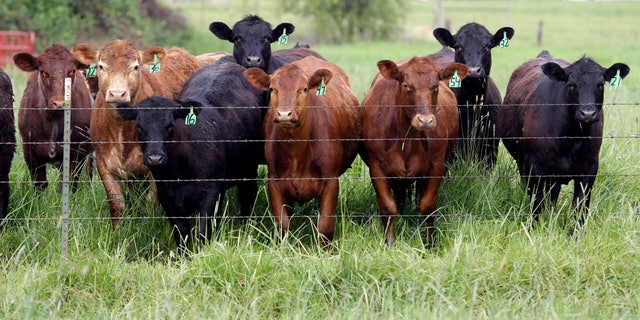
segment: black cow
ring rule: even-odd
[[[516,161],[521,177],[529,179],[528,192],[534,199],[534,219],[538,220],[546,193],[550,203],[556,203],[562,185],[574,180],[573,203],[579,211],[588,210],[591,192],[598,169],[599,153],[602,141],[604,119],[602,106],[605,82],[610,81],[618,74],[623,79],[629,72],[629,67],[622,63],[617,63],[606,69],[585,56],[572,64],[554,57],[544,50],[538,57],[525,62],[512,73],[507,89],[497,128],[497,135],[501,137],[506,148]],[[578,225],[583,224],[583,218],[580,214]]]
[[[233,29],[229,28],[224,22],[212,22],[208,28],[214,35],[223,40],[228,40],[234,44],[233,51],[233,56],[236,62],[246,67],[258,67],[270,74],[284,64],[301,59],[307,56],[312,55],[322,59],[325,59],[314,51],[309,49],[308,46],[303,46],[296,44],[293,48],[274,51],[272,55],[271,47],[271,43],[275,42],[284,34],[289,35],[294,32],[295,28],[293,24],[289,23],[281,23],[273,30],[270,24],[257,15],[249,15],[234,24]]]
[[[13,107],[13,92],[11,80],[1,67],[0,69],[0,222],[2,222],[6,216],[7,212],[10,192],[9,173],[15,150],[16,145],[14,116]],[[0,224],[0,231],[2,228],[2,224]]]
[[[211,218],[216,215],[216,208],[222,208],[225,190],[237,184],[242,216],[249,216],[257,193],[257,165],[264,162],[264,146],[262,134],[263,116],[258,105],[261,99],[261,92],[253,87],[243,75],[245,69],[230,58],[204,67],[196,72],[188,79],[178,100],[174,100],[153,96],[142,101],[133,108],[126,104],[118,104],[118,111],[124,120],[135,120],[139,139],[144,155],[143,161],[150,169],[157,185],[158,198],[173,227],[174,238],[180,249],[184,250],[191,227],[188,217],[197,212],[200,216],[199,239],[203,241],[211,237]],[[185,125],[185,118],[189,118],[191,110],[197,116],[195,124]]]
[[[507,27],[500,28],[495,34],[491,34],[485,27],[477,23],[468,23],[460,28],[456,34],[452,35],[447,29],[438,28],[433,31],[433,35],[443,46],[454,48],[455,52],[445,47],[439,52],[429,56],[437,64],[444,66],[455,61],[466,64],[469,68],[469,72],[466,78],[462,80],[460,88],[452,88],[456,96],[460,113],[460,125],[458,134],[457,149],[461,156],[485,162],[492,168],[496,163],[499,141],[495,136],[495,125],[497,121],[499,107],[502,100],[500,92],[490,75],[492,63],[491,49],[499,45],[503,39],[511,39],[514,34],[514,29]]]

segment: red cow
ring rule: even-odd
[[[91,161],[89,156],[93,150],[88,133],[91,110],[93,100],[84,76],[79,70],[82,66],[74,57],[66,47],[58,44],[53,44],[37,57],[25,52],[16,54],[14,58],[15,64],[24,71],[30,72],[21,102],[18,117],[18,127],[22,140],[23,154],[36,190],[42,190],[47,187],[46,164],[52,164],[59,167],[63,160],[64,104],[64,82],[67,77],[72,79],[71,100],[70,170],[73,174],[72,189],[76,188],[80,170],[76,170],[83,162],[87,161],[87,171],[91,174]]]
[[[245,71],[245,75],[253,85],[262,90],[271,90],[270,102],[265,121],[265,153],[268,170],[268,186],[270,200],[276,223],[282,228],[283,235],[289,228],[289,209],[295,202],[305,202],[315,198],[319,199],[320,215],[317,227],[326,250],[334,236],[334,222],[339,190],[339,177],[351,164],[357,154],[358,142],[361,133],[362,109],[358,107],[358,101],[351,89],[346,73],[336,65],[314,57],[308,57],[278,68],[270,77],[260,68],[251,68]],[[315,95],[323,83],[326,85],[326,95]]]
[[[182,48],[171,48],[167,50],[159,47],[151,47],[144,51],[139,51],[132,43],[122,40],[114,40],[107,43],[98,52],[85,44],[80,44],[73,47],[72,51],[75,57],[84,64],[96,66],[99,83],[99,89],[91,116],[90,133],[96,153],[96,163],[107,194],[113,226],[117,226],[125,206],[120,180],[135,178],[148,177],[151,172],[143,163],[143,154],[139,145],[134,121],[123,121],[113,106],[118,103],[129,103],[134,105],[153,95],[171,98],[179,94],[186,79],[203,64]],[[150,73],[150,65],[157,60],[160,64],[160,72]],[[149,201],[155,197],[155,186],[153,182],[148,197]]]
[[[445,159],[454,146],[459,126],[459,115],[455,96],[444,80],[451,78],[457,69],[458,77],[465,78],[469,68],[459,63],[453,63],[444,68],[436,66],[427,57],[417,57],[399,64],[386,60],[378,61],[379,72],[362,103],[365,107],[362,133],[365,150],[361,154],[370,170],[370,174],[378,199],[383,226],[386,231],[386,245],[394,244],[393,225],[398,209],[390,191],[404,188],[415,181],[418,185],[420,214],[426,219],[426,244],[432,244],[434,219],[432,215],[436,208],[438,190],[445,168]]]

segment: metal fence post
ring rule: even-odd
[[[69,205],[70,171],[70,143],[71,125],[70,121],[71,116],[70,112],[71,98],[71,78],[65,78],[64,103],[64,122],[63,145],[63,161],[62,166],[63,170],[62,175],[62,204],[61,227],[61,258],[64,260],[68,259],[68,227]]]

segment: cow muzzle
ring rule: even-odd
[[[278,108],[275,113],[274,122],[278,124],[285,125],[293,125],[297,123],[298,121],[298,116],[294,109],[286,108],[287,109],[282,108]]]
[[[51,98],[50,97],[48,104],[48,108],[51,109],[60,109],[64,108],[64,98],[59,96],[55,96]]]
[[[160,166],[165,164],[166,162],[166,156],[162,153],[154,153],[150,154],[146,154],[144,158],[144,164],[148,166]]]
[[[115,89],[111,89],[107,90],[105,100],[106,102],[111,104],[122,103],[129,103],[131,102],[131,98],[128,89],[116,88]]]
[[[577,111],[576,116],[577,120],[581,121],[582,122],[589,123],[599,121],[599,115],[598,111],[595,107],[591,106],[587,106],[585,107],[580,107]]]
[[[435,128],[437,123],[436,118],[434,114],[419,114],[415,116],[414,116],[411,122],[411,125],[418,130],[427,130]]]
[[[247,67],[262,67],[262,58],[259,56],[247,56],[245,59],[245,65]]]

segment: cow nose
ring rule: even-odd
[[[297,114],[291,109],[285,109],[283,110],[277,110],[275,119],[274,120],[275,123],[289,123],[293,124],[297,123],[298,119]]]
[[[581,109],[580,111],[580,115],[581,121],[590,122],[597,120],[597,113],[595,109],[594,109],[588,108],[590,109]]]
[[[153,153],[155,154],[150,154],[146,156],[146,161],[148,166],[155,166],[162,165],[164,161],[165,158],[163,154],[159,153]]]
[[[50,107],[53,108],[63,108],[64,106],[64,100],[55,99],[51,99],[50,102]]]
[[[259,66],[261,62],[261,57],[259,56],[247,56],[246,59],[248,66],[255,67]]]
[[[128,90],[124,89],[111,89],[107,91],[107,95],[106,100],[108,103],[119,102],[130,102],[130,98],[129,95]]]
[[[479,77],[483,76],[482,68],[479,66],[475,66],[473,67],[469,67],[469,70],[467,74],[468,77]]]
[[[436,127],[436,119],[435,115],[431,114],[427,114],[429,115],[416,115],[413,120],[412,122],[412,126],[419,130],[424,130],[431,129]]]

